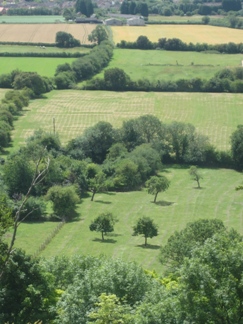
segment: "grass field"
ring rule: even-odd
[[[63,16],[50,16],[52,15],[44,16],[12,16],[2,15],[4,16],[0,16],[0,23],[15,24],[19,24],[38,23],[56,23],[65,22],[65,20]]]
[[[96,26],[93,24],[10,24],[0,24],[0,41],[5,42],[29,42],[36,43],[40,42],[45,43],[55,43],[55,38],[58,31],[66,32],[72,34],[76,39],[80,40],[81,44],[89,44],[88,36]]]
[[[178,38],[187,43],[191,42],[194,43],[204,43],[215,44],[232,42],[237,43],[241,43],[243,38],[243,30],[220,27],[217,27],[205,25],[149,25],[145,26],[112,26],[111,28],[112,30],[114,43],[116,44],[122,40],[130,41],[134,41],[141,35],[147,36],[152,42],[158,41],[159,38]]]
[[[85,47],[64,48],[54,47],[46,47],[43,49],[42,47],[36,46],[14,45],[0,45],[0,52],[15,53],[63,53],[63,52],[70,53],[75,53],[77,52],[86,53],[90,52],[90,49]]]
[[[230,54],[209,54],[194,52],[159,51],[150,50],[150,51],[123,49],[115,49],[113,57],[107,68],[113,68],[118,67],[122,69],[134,80],[145,78],[151,80],[177,80],[181,78],[188,79],[199,77],[205,79],[210,79],[218,71],[226,67],[237,67],[241,66],[242,54],[238,54],[234,55]],[[99,75],[103,75],[103,71],[102,73]]]
[[[193,124],[201,133],[209,136],[211,142],[220,149],[228,149],[230,136],[239,124],[243,124],[243,94],[189,93],[167,93],[119,92],[90,91],[64,90],[66,91],[53,91],[47,94],[45,99],[40,99],[32,101],[28,109],[24,111],[24,115],[15,123],[15,129],[13,132],[13,147],[17,147],[24,143],[25,139],[31,135],[35,129],[43,128],[47,131],[52,131],[53,123],[53,117],[55,117],[56,126],[56,130],[60,135],[61,141],[65,144],[69,140],[78,136],[88,127],[92,126],[99,121],[106,121],[111,123],[115,127],[120,127],[123,121],[128,119],[135,118],[144,114],[152,114],[156,116],[163,122],[168,123],[174,121],[188,122]]]
[[[42,255],[48,258],[55,255],[91,254],[96,256],[103,254],[113,257],[119,257],[125,260],[136,260],[145,268],[160,271],[161,267],[158,261],[159,247],[166,242],[168,238],[174,231],[183,229],[188,222],[203,218],[220,218],[228,228],[233,227],[243,234],[243,213],[242,192],[236,192],[235,187],[242,183],[243,177],[235,171],[222,169],[201,169],[203,179],[201,183],[202,189],[196,189],[196,183],[190,180],[188,169],[172,167],[164,170],[164,174],[170,179],[171,184],[167,192],[158,194],[157,204],[152,204],[153,196],[144,191],[125,193],[104,193],[95,195],[95,201],[91,203],[90,198],[85,198],[79,206],[78,211],[80,216],[79,220],[66,224],[43,253]],[[19,229],[16,246],[24,248],[29,253],[34,253],[44,239],[48,237],[53,228],[53,222],[43,224],[22,224]],[[115,233],[109,237],[107,242],[101,242],[101,233],[90,232],[89,225],[96,216],[104,211],[111,212],[120,220],[115,226]],[[132,237],[132,227],[138,218],[144,215],[153,218],[159,226],[159,236],[148,240],[149,247],[143,248],[144,237]]]
[[[21,57],[1,57],[0,60],[0,66],[1,74],[4,74],[9,73],[16,69],[27,72],[36,72],[40,74],[42,76],[53,77],[55,73],[56,67],[61,64],[67,63],[71,63],[75,60],[77,59],[73,58],[55,58]]]

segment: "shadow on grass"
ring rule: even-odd
[[[138,245],[135,247],[137,247],[145,249],[149,249],[156,250],[160,249],[160,246],[158,245],[147,244],[146,247],[143,243],[142,245]]]
[[[95,203],[110,204],[112,203],[108,201],[98,200],[94,200]]]
[[[199,190],[203,190],[205,188],[203,187],[193,187],[194,189]]]
[[[104,243],[112,243],[113,244],[117,242],[117,240],[111,239],[106,239],[104,240],[96,238],[92,240],[95,242]]]
[[[155,202],[150,202],[153,203],[159,206],[170,206],[174,204],[174,202],[164,201],[157,201],[154,203]]]
[[[115,195],[117,194],[114,192],[103,192],[104,195],[110,195],[108,196]]]
[[[107,233],[107,235],[105,236],[110,237],[115,237],[122,236],[122,234],[114,233]]]

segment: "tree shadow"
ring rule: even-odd
[[[146,246],[143,244],[141,245],[140,245],[135,246],[141,248],[145,249],[149,249],[156,250],[160,249],[160,245],[156,245],[148,244]]]
[[[159,206],[170,206],[174,204],[174,202],[164,201],[157,201],[154,203],[155,202],[150,202],[153,203]]]
[[[110,195],[108,196],[115,195],[117,194],[113,192],[103,192],[104,195]]]
[[[107,232],[106,237],[115,237],[122,236],[122,234],[114,233],[108,233]]]
[[[91,241],[102,243],[112,243],[113,244],[117,242],[117,240],[111,239],[106,239],[104,240],[96,238]]]
[[[206,188],[203,187],[192,187],[197,190],[202,190]]]
[[[111,204],[111,202],[107,201],[99,200],[95,200],[92,202],[98,203],[107,204]]]

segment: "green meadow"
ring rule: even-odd
[[[210,79],[218,71],[226,67],[237,67],[241,66],[242,54],[219,54],[192,52],[160,51],[162,50],[143,50],[121,49],[115,49],[113,57],[108,67],[109,68],[113,68],[118,67],[122,69],[134,80],[145,78],[149,80],[168,80],[189,79],[198,77],[204,79]]]
[[[196,189],[196,183],[190,179],[187,168],[172,166],[166,168],[161,172],[172,181],[169,188],[165,193],[159,193],[156,205],[152,202],[154,197],[148,194],[146,190],[121,193],[116,192],[98,193],[92,203],[89,197],[83,199],[77,209],[79,217],[76,221],[65,224],[41,255],[48,258],[57,255],[89,254],[96,256],[103,254],[112,257],[117,257],[127,260],[135,260],[145,268],[160,272],[161,268],[158,258],[160,245],[165,244],[170,235],[175,231],[179,231],[184,228],[187,223],[202,218],[220,218],[228,228],[234,228],[243,234],[242,216],[243,212],[242,191],[235,191],[235,187],[243,183],[243,176],[236,171],[223,169],[200,169],[203,178],[201,181],[202,189]],[[19,227],[16,246],[25,249],[28,253],[33,254],[54,229],[57,223],[47,222],[38,224],[23,224]],[[112,212],[119,220],[115,227],[115,231],[108,236],[105,242],[101,242],[101,234],[89,231],[89,226],[92,220],[102,212]],[[138,218],[144,215],[151,217],[159,225],[159,235],[152,239],[148,239],[148,248],[143,247],[144,238],[140,236],[132,237],[132,227]]]
[[[91,50],[88,48],[82,47],[70,48],[66,48],[50,47],[46,47],[43,49],[42,47],[38,46],[18,45],[0,45],[0,53],[43,53],[64,53],[62,52],[69,53],[74,53],[79,52],[83,53],[87,53]]]
[[[71,63],[76,59],[74,58],[49,58],[29,57],[1,57],[0,60],[0,66],[1,74],[11,73],[13,70],[18,69],[25,72],[36,72],[40,74],[42,76],[53,77],[55,73],[55,71],[58,65],[66,63]]]

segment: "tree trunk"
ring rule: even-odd
[[[145,246],[147,246],[147,237],[145,235]]]
[[[154,199],[154,203],[156,203],[156,199],[157,199],[158,192],[156,192]]]
[[[198,188],[200,188],[200,181],[198,180],[196,180],[198,185]]]
[[[95,200],[94,199],[95,193],[97,192],[93,191],[92,194],[91,201]]]
[[[102,230],[101,234],[102,232],[102,241],[104,241],[104,232]]]

